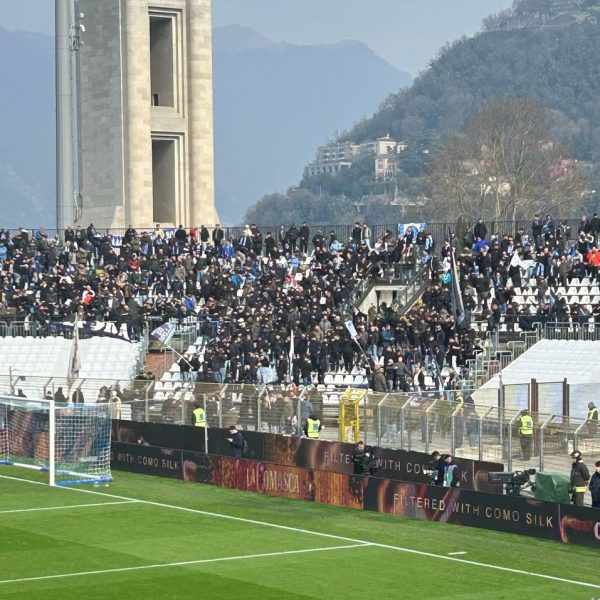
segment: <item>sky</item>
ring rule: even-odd
[[[473,35],[479,28],[483,18],[511,5],[513,0],[213,0],[213,25],[217,27],[232,24],[237,24],[255,29],[273,41],[300,44],[334,43],[348,38],[363,42],[394,66],[415,75],[426,67],[445,43],[465,35]],[[21,30],[52,34],[54,29],[54,2],[50,0],[19,0],[15,2],[1,0],[0,26],[10,30]]]

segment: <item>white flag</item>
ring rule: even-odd
[[[176,325],[173,323],[166,323],[156,328],[156,329],[151,332],[151,335],[165,345],[169,344],[176,330]]]
[[[355,339],[359,336],[352,320],[349,320],[345,322],[345,326],[348,331],[353,339]]]

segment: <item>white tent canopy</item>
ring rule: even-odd
[[[524,353],[504,369],[501,374],[502,383],[509,385],[529,383],[534,378],[538,383],[561,382],[566,378],[569,384],[599,384],[600,392],[600,341],[546,340],[542,340]],[[483,389],[498,389],[500,377],[496,375],[481,388]]]

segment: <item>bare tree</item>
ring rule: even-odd
[[[473,219],[482,218],[495,221],[529,218],[535,213],[559,213],[563,216],[577,212],[584,203],[586,184],[576,162],[569,159],[566,150],[554,140],[548,110],[525,99],[511,98],[498,103],[485,105],[469,122],[464,134],[453,137],[438,152],[433,163],[430,178],[433,214],[438,217],[451,218],[461,214]]]

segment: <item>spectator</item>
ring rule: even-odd
[[[228,428],[228,436],[227,440],[230,445],[231,456],[238,459],[243,457],[243,455],[247,453],[247,443],[243,435],[237,428],[234,424]]]

